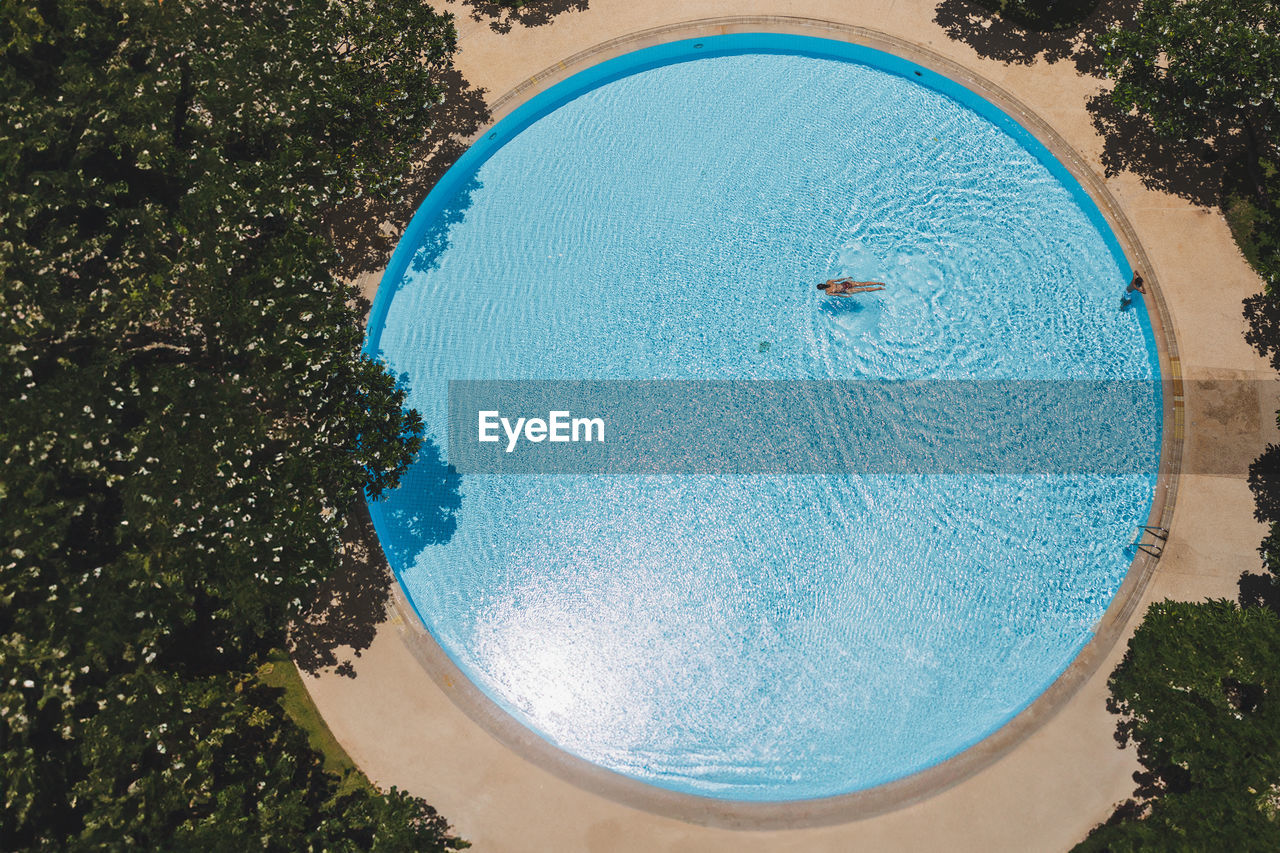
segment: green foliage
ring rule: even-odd
[[[1224,213],[1235,240],[1247,260],[1263,279],[1269,292],[1280,283],[1280,170],[1274,162],[1264,161],[1260,165],[1267,202],[1260,202],[1249,187],[1236,187],[1227,193]]]
[[[1144,0],[1133,20],[1111,29],[1099,39],[1108,76],[1114,81],[1113,100],[1124,109],[1134,109],[1148,117],[1159,131],[1174,138],[1197,139],[1237,131],[1255,136],[1258,147],[1275,145],[1280,124],[1280,13],[1280,4],[1273,0]]]
[[[124,846],[306,849],[378,846],[377,824],[404,849],[429,849],[444,828],[423,803],[400,795],[333,795],[333,781],[267,695],[244,686],[261,653],[282,643],[284,626],[334,566],[344,511],[354,500],[393,486],[418,449],[421,423],[384,367],[359,353],[363,336],[355,291],[333,275],[338,259],[324,236],[323,215],[341,200],[361,193],[392,194],[440,99],[434,81],[450,60],[455,40],[450,20],[411,0],[244,0],[228,4],[172,0],[16,0],[0,4],[0,91],[6,118],[0,129],[0,392],[8,404],[0,426],[0,747],[4,847]],[[172,731],[173,744],[160,752],[142,733]]]
[[[1280,445],[1272,444],[1250,465],[1248,482],[1255,499],[1255,519],[1269,525],[1269,532],[1259,548],[1265,574],[1243,573],[1240,580],[1240,601],[1248,606],[1265,606],[1280,614]],[[1244,301],[1244,315],[1248,325],[1246,340],[1262,355],[1268,358],[1273,369],[1280,370],[1280,297],[1269,289]],[[1274,238],[1278,232],[1268,232]]]
[[[1280,445],[1268,445],[1264,452],[1251,464],[1248,481],[1255,498],[1255,519],[1269,525],[1269,532],[1259,548],[1266,574],[1243,573],[1240,579],[1240,601],[1247,606],[1260,606],[1270,608],[1273,612],[1280,613]],[[1248,337],[1256,343],[1263,339],[1272,341],[1270,346],[1258,346],[1264,355],[1270,353],[1273,363],[1280,360],[1280,341],[1273,336],[1268,338],[1268,333],[1280,332],[1280,311],[1274,298],[1260,294],[1246,301],[1246,313],[1251,315],[1251,329]]]
[[[1272,286],[1280,279],[1280,223],[1275,220],[1271,212],[1260,208],[1248,198],[1236,195],[1228,197],[1224,212],[1226,220],[1236,242],[1249,264]]]
[[[1134,777],[1138,784],[1134,799],[1121,806],[1112,820],[1096,829],[1077,850],[1102,851],[1193,849],[1280,850],[1280,822],[1276,821],[1280,795],[1280,617],[1264,608],[1242,608],[1227,600],[1198,603],[1164,601],[1153,605],[1131,640],[1126,655],[1110,679],[1109,710],[1121,715],[1117,739],[1136,744],[1143,771]]]
[[[1152,606],[1111,679],[1110,709],[1121,716],[1117,739],[1136,744],[1142,766],[1135,795],[1078,847],[1082,850],[1280,850],[1280,584],[1280,446],[1271,446],[1250,468],[1249,483],[1256,498],[1256,517],[1272,527],[1261,548],[1268,575],[1243,574],[1240,585],[1241,607],[1223,600],[1198,604],[1165,602]],[[1280,143],[1280,4],[1275,0],[1143,0],[1132,22],[1122,22],[1098,39],[1107,74],[1115,83],[1110,97],[1119,108],[1141,114],[1165,138],[1211,141],[1220,152],[1242,145],[1245,179],[1229,173],[1224,189],[1224,211],[1241,250],[1266,281],[1265,292],[1244,302],[1248,341],[1280,370],[1280,298],[1272,291],[1280,271],[1280,212],[1274,167]]]
[[[1268,534],[1261,543],[1259,550],[1265,573],[1243,572],[1239,580],[1239,599],[1242,605],[1249,607],[1265,607],[1280,614],[1280,524],[1270,523]],[[1269,449],[1266,455],[1272,455],[1274,451]]]
[[[288,717],[307,733],[311,747],[322,756],[324,769],[341,778],[340,790],[371,786],[368,780],[351,759],[332,733],[309,695],[296,666],[284,650],[273,650],[255,675],[259,684],[281,690],[279,703]]]
[[[66,840],[70,849],[101,849],[127,841],[144,849],[218,850],[382,850],[437,851],[452,849],[443,819],[422,802],[394,791],[385,797],[365,787],[336,795],[333,782],[306,743],[306,735],[274,704],[274,691],[225,676],[185,680],[150,672],[123,677],[116,686],[119,691],[86,725],[84,753],[87,771],[69,793],[92,816],[78,836]],[[129,740],[118,737],[124,731],[139,733]]]
[[[1162,136],[1183,141],[1211,140],[1219,151],[1243,146],[1243,153],[1232,159],[1247,178],[1228,173],[1222,206],[1242,251],[1270,288],[1280,281],[1280,194],[1274,164],[1280,156],[1280,43],[1280,0],[1143,0],[1132,22],[1123,21],[1098,38],[1107,76],[1115,82],[1110,98],[1120,109],[1138,111]]]

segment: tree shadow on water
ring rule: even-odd
[[[513,2],[501,0],[462,0],[463,4],[471,8],[471,18],[477,22],[489,19],[489,25],[492,30],[499,33],[509,33],[516,23],[527,28],[547,25],[558,15],[571,11],[584,11],[588,8],[589,0],[524,0],[524,2]]]
[[[377,505],[382,528],[381,544],[389,563],[401,569],[411,565],[425,547],[449,543],[457,529],[456,513],[461,504],[460,474],[443,460],[439,447],[434,441],[426,439],[416,461],[402,477],[399,487],[385,496]]]
[[[436,267],[440,258],[449,246],[450,230],[465,217],[466,210],[470,207],[472,194],[482,186],[481,182],[473,175],[436,216],[422,235],[409,265],[411,271],[421,273]]]
[[[357,197],[346,200],[329,215],[328,223],[333,243],[341,255],[340,275],[347,278],[383,269],[409,221],[423,200],[440,178],[469,147],[468,140],[489,123],[492,118],[485,99],[486,90],[474,87],[453,67],[440,71],[439,82],[443,91],[443,100],[436,110],[432,124],[415,154],[408,175],[390,198]],[[449,205],[450,224],[459,220],[470,202],[470,186],[463,189]],[[446,224],[436,242],[447,241]]]
[[[313,675],[332,666],[339,675],[356,676],[353,659],[371,644],[379,626],[386,618],[393,577],[387,562],[402,568],[410,564],[426,546],[449,542],[456,530],[456,513],[461,504],[460,476],[443,461],[438,445],[426,439],[417,458],[401,479],[399,487],[384,497],[378,506],[383,529],[381,544],[363,500],[356,506],[345,532],[340,567],[317,591],[314,600],[290,629],[289,654],[300,669]]]

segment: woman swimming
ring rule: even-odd
[[[855,281],[850,277],[845,277],[830,280],[816,286],[830,295],[847,297],[860,293],[874,292],[885,289],[887,285],[883,282],[873,281]]]

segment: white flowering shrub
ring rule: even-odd
[[[0,836],[4,849],[138,846],[182,850],[219,837],[222,849],[338,847],[351,815],[354,850],[377,846],[376,837],[410,839],[403,849],[432,849],[448,840],[421,802],[367,799],[338,809],[322,776],[303,771],[315,758],[281,721],[274,701],[251,701],[243,680],[265,648],[281,645],[287,625],[321,580],[333,572],[346,507],[394,485],[418,449],[420,421],[383,367],[360,353],[363,335],[355,292],[335,276],[338,258],[323,234],[325,212],[356,193],[392,194],[434,115],[454,46],[453,22],[416,0],[236,0],[53,0],[0,4],[0,194],[0,390],[0,519]],[[207,745],[229,714],[274,734],[225,740],[223,753]],[[184,706],[223,709],[192,717],[165,697],[197,696]],[[370,816],[389,808],[382,837]],[[165,787],[180,776],[188,780],[180,797]],[[328,836],[306,836],[326,820]]]

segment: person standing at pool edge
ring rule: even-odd
[[[1135,270],[1132,280],[1126,288],[1121,301],[1121,309],[1127,307],[1131,301],[1131,295],[1134,291],[1144,294],[1146,293],[1144,282],[1139,272]]]

